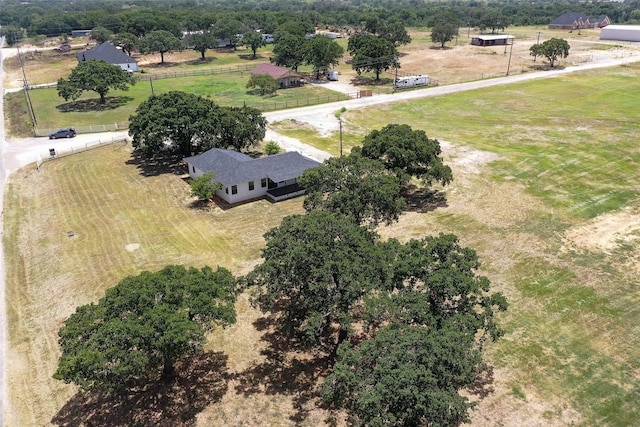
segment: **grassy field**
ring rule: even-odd
[[[278,91],[275,96],[264,97],[254,94],[245,87],[249,77],[249,72],[184,77],[155,80],[151,82],[141,81],[126,91],[113,91],[108,94],[107,104],[99,105],[97,94],[89,91],[77,100],[67,102],[60,98],[54,88],[31,90],[30,94],[34,107],[39,128],[55,128],[69,126],[77,127],[124,122],[133,114],[140,103],[148,99],[153,93],[157,95],[171,91],[182,91],[208,97],[219,105],[239,107],[246,105],[265,110],[282,109],[318,103],[348,99],[344,95],[315,86],[307,86]]]
[[[144,74],[137,74],[142,80],[127,91],[110,91],[105,105],[98,104],[99,96],[94,92],[86,92],[76,101],[66,101],[59,97],[55,88],[40,89],[29,91],[34,108],[38,128],[45,129],[72,126],[79,127],[126,122],[139,104],[153,94],[159,94],[174,90],[182,91],[208,97],[220,105],[237,107],[247,105],[266,111],[343,100],[347,96],[315,86],[309,86],[279,91],[273,96],[261,96],[246,88],[250,75],[249,71],[256,63],[268,61],[272,45],[268,45],[255,58],[245,49],[234,51],[208,51],[204,61],[200,60],[200,53],[192,51],[177,52],[165,55],[165,64],[160,64],[159,55],[138,56]],[[25,72],[31,85],[55,82],[59,78],[66,78],[77,63],[74,54],[59,54],[40,50],[26,62]],[[159,79],[151,81],[144,78],[162,75],[187,73],[191,72],[216,72],[212,74]],[[16,57],[8,59],[5,65],[10,75],[16,75],[20,69]],[[245,71],[225,72],[239,67],[248,67]],[[8,104],[16,106],[22,100],[8,100]],[[16,125],[12,132],[24,136]],[[311,71],[302,66],[300,71]]]
[[[382,236],[404,239],[449,231],[459,235],[463,243],[477,250],[483,263],[482,271],[511,302],[510,310],[500,319],[507,335],[486,350],[492,379],[482,390],[468,393],[479,404],[472,414],[473,425],[632,426],[640,417],[640,295],[638,291],[640,251],[640,151],[634,141],[639,133],[640,85],[638,65],[554,78],[342,113],[345,146],[355,145],[365,134],[388,123],[406,123],[442,141],[446,161],[454,170],[454,182],[446,188],[446,202],[437,208],[418,206],[405,213],[397,224],[380,229]],[[262,201],[224,211],[193,207],[183,176],[142,167],[126,148],[106,147],[46,163],[39,173],[29,166],[10,177],[4,211],[10,340],[8,377],[11,403],[8,426],[60,424],[77,425],[89,418],[99,419],[111,410],[133,420],[162,420],[177,426],[176,415],[202,426],[253,425],[322,425],[333,415],[341,425],[341,414],[330,414],[315,407],[314,386],[321,369],[314,371],[307,354],[289,354],[275,372],[267,370],[263,351],[268,333],[244,296],[238,301],[239,323],[226,330],[212,333],[209,343],[209,367],[225,374],[198,386],[203,402],[194,415],[184,410],[183,395],[173,394],[167,410],[131,399],[117,404],[95,395],[86,395],[51,379],[58,354],[56,331],[77,305],[94,301],[124,276],[170,264],[225,266],[238,274],[248,271],[259,259],[263,233],[290,213],[301,212],[301,199],[273,205]],[[335,145],[335,135],[324,139],[293,123],[283,123],[280,131],[322,148]]]

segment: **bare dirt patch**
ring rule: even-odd
[[[625,209],[618,212],[601,215],[597,217],[585,224],[567,230],[564,237],[565,249],[572,248],[583,249],[593,251],[601,251],[608,252],[614,249],[621,244],[640,239],[640,214],[629,209]]]

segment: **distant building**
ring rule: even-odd
[[[133,72],[138,71],[137,61],[107,41],[88,50],[83,52],[77,53],[76,56],[79,62],[82,62],[92,60],[101,60],[113,65],[117,65],[126,71]]]
[[[635,42],[640,41],[640,25],[609,25],[606,27],[601,29],[600,34],[600,39],[603,40],[630,41]]]
[[[262,63],[252,70],[250,74],[266,74],[272,76],[279,84],[280,88],[284,88],[300,86],[302,83],[302,75],[294,71],[289,70],[288,68],[276,66],[268,63]]]
[[[549,29],[563,29],[574,30],[578,29],[601,28],[606,26],[611,23],[609,19],[606,15],[602,15],[596,18],[590,17],[582,13],[576,12],[568,12],[554,19],[549,25]]]
[[[71,35],[74,39],[75,38],[90,36],[92,32],[92,30],[88,29],[90,30],[73,30],[71,31]]]
[[[486,47],[487,46],[497,46],[508,45],[510,40],[514,39],[515,37],[511,35],[478,35],[472,37],[471,44],[473,45]]]

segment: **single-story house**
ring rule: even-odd
[[[478,35],[472,37],[471,44],[473,45],[486,47],[487,46],[499,46],[506,45],[510,44],[508,40],[513,40],[515,37],[511,35]]]
[[[302,75],[296,72],[283,67],[276,66],[268,63],[261,63],[250,72],[255,75],[262,74],[267,74],[273,77],[278,83],[281,88],[285,88],[299,86],[302,84]]]
[[[600,39],[603,40],[630,41],[635,42],[640,41],[640,25],[609,25],[606,27],[601,29],[600,34]]]
[[[265,197],[275,202],[304,194],[304,189],[297,184],[297,178],[307,169],[318,167],[320,163],[304,156],[297,152],[287,152],[255,159],[237,151],[214,148],[201,154],[184,159],[188,167],[189,174],[192,179],[209,172],[214,172],[214,180],[222,184],[223,188],[216,194],[231,205],[254,199]]]
[[[605,27],[611,23],[609,19],[606,15],[602,15],[596,18],[590,17],[582,13],[576,12],[568,12],[554,19],[549,25],[549,29],[563,29],[574,30],[579,29],[600,28]]]
[[[126,71],[133,72],[138,71],[137,61],[109,42],[107,41],[84,52],[77,53],[76,56],[79,62],[94,60],[101,60],[113,65],[117,65]]]

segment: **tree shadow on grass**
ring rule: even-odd
[[[421,213],[425,213],[436,210],[438,208],[444,208],[448,206],[446,198],[446,193],[443,191],[434,190],[429,188],[422,188],[411,185],[404,189],[402,195],[406,201],[405,211]]]
[[[377,80],[375,78],[359,76],[351,79],[351,84],[358,86],[380,86],[389,85],[393,83],[393,78],[381,78]]]
[[[99,99],[91,99],[68,102],[55,107],[62,113],[75,112],[98,111],[104,111],[116,109],[133,101],[133,97],[123,96],[118,96],[116,97],[106,97],[105,103],[101,103]]]
[[[250,54],[238,54],[238,56],[240,59],[247,60],[252,60],[250,61],[262,59],[266,58],[264,57],[260,54],[256,54],[255,58],[252,53],[248,53]]]
[[[493,381],[494,383],[494,371],[493,367],[483,363],[480,367],[475,379],[474,383],[468,389],[470,393],[475,395],[482,399],[486,397],[490,394],[494,392]]]
[[[236,392],[246,395],[259,394],[292,396],[295,413],[289,419],[298,425],[305,421],[314,405],[309,402],[319,399],[319,380],[329,374],[335,362],[334,356],[331,352],[324,349],[317,349],[311,350],[302,342],[297,334],[284,327],[277,316],[272,315],[255,320],[254,324],[257,330],[264,332],[261,340],[267,343],[267,348],[261,352],[266,358],[262,363],[258,363],[235,375],[237,381]]]
[[[54,417],[51,422],[56,425],[68,427],[93,426],[195,426],[195,417],[209,405],[220,400],[227,391],[229,376],[227,370],[227,362],[228,356],[222,353],[205,353],[176,364],[176,376],[170,381],[159,381],[130,391],[115,395],[94,391],[80,391],[65,404]]]
[[[139,150],[135,150],[131,155],[130,159],[126,161],[126,165],[134,165],[140,172],[140,174],[147,177],[168,174],[181,175],[186,173],[186,167],[179,156],[171,154],[167,154],[151,157],[147,157]]]
[[[200,65],[205,64],[209,64],[216,60],[216,58],[214,57],[205,57],[204,59],[200,58],[193,60],[191,60],[184,63],[187,65],[197,66]]]

